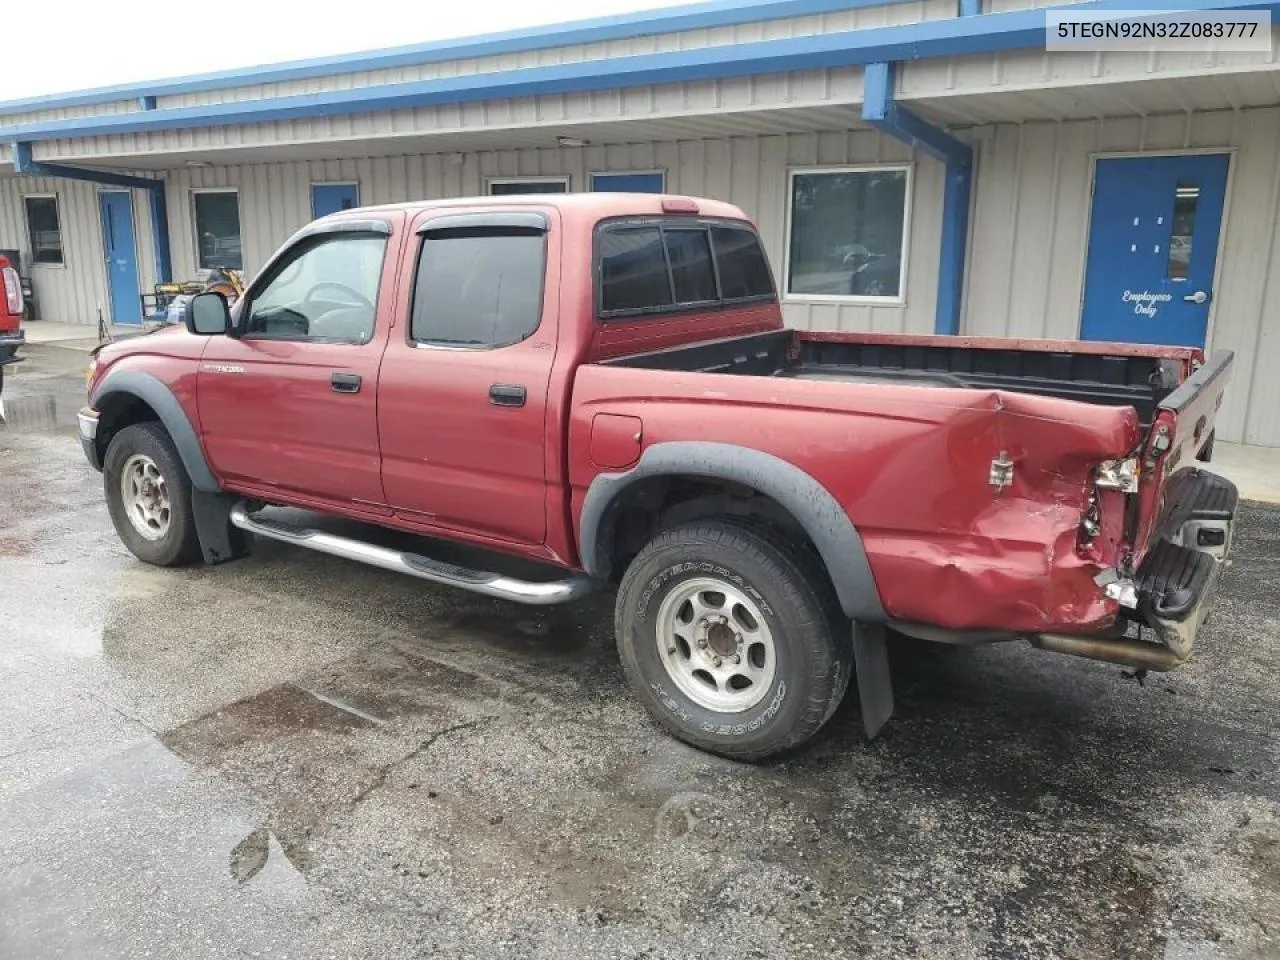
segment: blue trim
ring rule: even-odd
[[[70,179],[129,189],[148,190],[157,282],[168,282],[171,278],[171,256],[165,197],[165,185],[163,180],[138,177],[53,163],[33,161],[31,143],[19,141],[12,143],[12,157],[15,174]]]
[[[788,39],[729,45],[473,75],[185,108],[163,109],[0,127],[0,139],[29,141],[272,122],[403,109],[436,104],[452,104],[602,90],[649,84],[660,84],[862,65],[882,61],[901,61],[1040,47],[1045,43],[1045,8]],[[1169,0],[1087,0],[1057,8],[1075,12],[1167,8]],[[1237,0],[1182,0],[1188,9],[1269,11],[1280,17],[1280,2],[1241,2]],[[928,145],[930,133],[921,129],[921,146]]]
[[[935,318],[935,332],[939,334],[955,334],[959,332],[963,295],[963,282],[972,191],[973,154],[971,147],[942,130],[932,126],[894,101],[894,65],[885,61],[867,65],[864,74],[863,120],[868,124],[944,162],[946,166],[938,285]]]
[[[958,15],[962,17],[967,16],[974,16],[982,14],[982,0],[958,0]]]
[[[155,110],[157,107],[157,98],[153,95],[143,95],[137,97],[137,105],[138,109],[144,111]]]
[[[135,84],[121,85],[0,102],[0,113],[31,109],[87,105],[141,97],[181,95],[238,86],[248,86],[442,62],[460,59],[512,54],[558,47],[725,26],[912,2],[908,0],[712,0],[705,2],[476,36],[288,62],[264,67],[243,68]]]
[[[165,190],[162,184],[159,188],[150,190],[148,194],[154,251],[156,280],[160,283],[169,283],[172,279],[172,265]]]

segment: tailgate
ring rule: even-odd
[[[1158,404],[1142,451],[1138,522],[1134,537],[1135,559],[1140,559],[1146,550],[1148,540],[1163,509],[1166,479],[1176,470],[1192,464],[1213,433],[1216,417],[1230,379],[1234,357],[1231,351],[1221,350]]]

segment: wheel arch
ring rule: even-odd
[[[885,614],[860,534],[839,503],[827,489],[802,469],[768,453],[732,444],[695,441],[659,443],[647,448],[636,466],[624,472],[598,474],[588,488],[580,518],[580,554],[585,570],[596,578],[609,579],[614,573],[613,546],[622,505],[627,502],[627,492],[646,481],[664,478],[701,478],[745,487],[774,501],[802,529],[817,550],[845,614],[855,620],[867,622],[884,621]]]
[[[94,441],[98,447],[99,463],[104,461],[106,449],[113,436],[128,425],[149,420],[159,421],[170,436],[195,489],[207,493],[216,493],[221,489],[208,464],[196,432],[183,408],[167,385],[151,374],[135,370],[117,370],[108,374],[93,392],[90,402],[99,413],[98,433]]]

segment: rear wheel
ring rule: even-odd
[[[630,682],[657,721],[673,735],[697,747],[735,759],[758,760],[792,749],[813,736],[835,710],[846,692],[852,668],[852,652],[826,578],[811,556],[761,526],[721,520],[690,523],[663,533],[644,548],[627,570],[618,593],[615,624],[621,660]]]
[[[109,512],[118,535],[133,554],[145,562],[161,566],[173,566],[193,562],[199,554],[199,545],[191,504],[191,483],[169,435],[159,423],[149,422],[129,426],[119,431],[111,440],[104,461],[104,488]]]

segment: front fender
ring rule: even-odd
[[[580,554],[586,572],[601,578],[609,576],[608,557],[603,555],[599,545],[609,540],[616,517],[616,508],[624,491],[632,484],[645,479],[679,475],[721,480],[749,487],[775,500],[801,525],[817,549],[831,579],[844,612],[853,620],[868,622],[884,621],[885,614],[861,537],[847,514],[828,490],[800,468],[771,454],[731,444],[695,441],[659,443],[647,448],[634,468],[622,472],[598,474],[590,484],[582,508],[580,522]]]
[[[115,398],[131,396],[143,401],[156,413],[175,445],[194,487],[203,492],[216,494],[221,488],[209,467],[197,434],[184,409],[168,386],[152,374],[140,370],[119,369],[110,371],[94,388],[90,400],[91,405],[100,411],[110,406]]]

